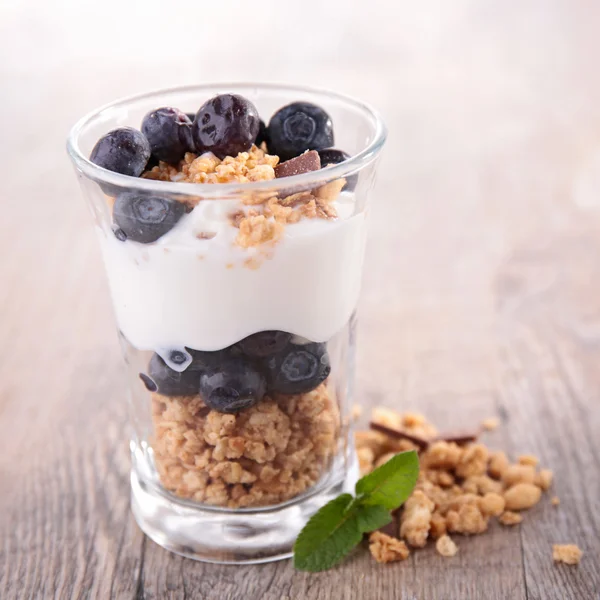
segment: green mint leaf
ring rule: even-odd
[[[361,533],[367,533],[383,527],[391,522],[392,518],[389,510],[382,506],[378,505],[364,505],[358,504],[356,507],[356,515],[357,527]]]
[[[294,546],[294,567],[300,570],[316,572],[328,569],[336,564],[361,541],[362,535],[357,522],[354,498],[349,494],[342,494],[326,504],[314,514],[299,534]]]
[[[358,481],[355,488],[357,497],[361,504],[368,505],[380,505],[390,510],[397,508],[409,497],[416,484],[419,472],[419,461],[416,451],[409,451],[397,454],[388,461]]]
[[[343,494],[329,502],[313,515],[300,533],[294,545],[294,567],[300,570],[316,572],[325,570],[334,566],[360,542],[363,534],[380,528],[391,522],[390,510],[397,508],[408,498],[416,483],[419,471],[418,455],[415,451],[399,453],[386,463],[359,480],[356,485],[356,498],[349,494]]]

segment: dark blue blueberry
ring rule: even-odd
[[[128,192],[117,196],[113,209],[113,220],[115,224],[125,235],[127,239],[143,243],[152,243],[174,227],[185,212],[185,205],[177,201],[161,197]]]
[[[189,369],[200,371],[205,371],[213,367],[217,367],[222,362],[231,356],[232,356],[232,348],[230,347],[221,350],[213,351],[200,351],[187,348],[186,349],[192,357],[192,361],[188,368]]]
[[[193,395],[197,394],[200,376],[199,372],[188,369],[180,373],[168,367],[159,355],[154,354],[148,366],[148,374],[140,374],[140,377],[146,386],[150,391],[157,391],[161,394],[168,396],[180,396]]]
[[[268,386],[270,391],[283,394],[299,394],[308,392],[314,389],[328,377],[331,370],[329,358],[325,343],[311,343],[303,345],[289,344],[283,351],[264,362],[268,375]]]
[[[287,345],[292,335],[286,332],[273,330],[274,331],[264,331],[251,335],[239,342],[239,346],[244,354],[250,357],[264,358],[277,353],[284,349]]]
[[[272,117],[268,126],[269,142],[269,152],[279,156],[282,161],[296,157],[308,150],[318,150],[331,147],[334,143],[333,128],[330,116],[321,108],[314,104],[303,102],[296,102],[279,109]]]
[[[123,242],[127,240],[127,236],[123,230],[117,227],[116,227],[112,229],[115,236],[118,240]]]
[[[248,151],[256,139],[259,129],[259,118],[257,109],[253,104],[242,96],[231,94],[223,94],[210,99],[199,109],[192,127],[193,137],[196,149],[200,153],[210,151],[222,159],[228,156],[235,156],[240,152]]]
[[[217,366],[209,368],[201,374],[199,387],[200,395],[207,406],[217,411],[225,413],[235,413],[252,406],[264,398],[266,390],[266,382],[264,377],[251,363],[241,358],[227,358]]]
[[[139,376],[148,391],[153,392],[154,392],[158,391],[158,387],[156,383],[147,375],[144,373],[139,373]]]
[[[320,150],[318,152],[320,158],[322,167],[326,167],[326,166],[340,163],[350,159],[350,155],[344,151],[331,148]],[[355,188],[358,181],[358,174],[354,174],[346,178],[346,183],[343,189],[349,191],[353,191]]]
[[[268,150],[269,144],[269,140],[268,129],[264,121],[261,118],[259,121],[259,130],[256,139],[254,143],[259,148],[262,142],[266,142]]]
[[[127,175],[137,177],[142,174],[150,157],[150,144],[144,135],[139,131],[130,127],[122,127],[111,131],[100,138],[92,150],[90,160],[94,163],[108,170]]]
[[[185,153],[193,150],[193,146],[191,130],[192,122],[183,112],[175,108],[163,107],[150,112],[143,118],[141,130],[149,142],[152,154],[159,160],[169,163],[177,163],[183,158]]]

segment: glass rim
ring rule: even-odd
[[[350,96],[323,89],[285,84],[236,82],[217,83],[170,87],[139,94],[131,95],[106,104],[88,113],[78,120],[70,130],[67,140],[67,151],[75,166],[88,178],[99,183],[120,187],[147,191],[213,197],[236,194],[251,191],[263,191],[276,192],[282,189],[287,189],[323,183],[351,175],[360,170],[376,159],[384,144],[387,136],[387,129],[379,112],[370,105]],[[225,93],[228,89],[238,91],[245,89],[297,92],[319,95],[350,105],[374,122],[374,138],[363,148],[344,162],[328,166],[316,171],[273,180],[242,183],[204,183],[168,182],[125,175],[108,170],[93,163],[82,152],[79,146],[80,135],[91,121],[105,111],[123,107],[133,102],[159,96],[170,93],[203,92]]]

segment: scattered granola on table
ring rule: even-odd
[[[495,518],[503,526],[515,526],[523,521],[523,512],[535,506],[552,484],[553,471],[538,468],[539,458],[527,454],[519,456],[517,462],[512,463],[504,452],[491,450],[484,444],[477,441],[477,434],[466,433],[443,436],[421,415],[413,413],[401,414],[383,407],[376,407],[372,412],[371,429],[355,432],[355,439],[361,475],[366,474],[387,461],[398,452],[414,449],[419,451],[421,472],[415,489],[396,516],[397,520],[383,530],[369,535],[369,548],[373,557],[379,562],[390,562],[405,559],[408,555],[408,547],[419,548],[426,546],[429,540],[435,540],[437,553],[446,557],[454,556],[459,549],[449,534],[476,535],[484,533]],[[565,562],[579,560],[575,546],[554,546],[554,560]],[[482,425],[482,430],[493,430],[498,424],[495,420],[487,419]],[[406,553],[394,551],[399,540],[407,546]],[[554,506],[559,502],[556,496],[551,500]]]
[[[577,565],[582,558],[583,552],[576,544],[553,544],[553,560],[556,562],[561,562],[570,565]]]

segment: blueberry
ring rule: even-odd
[[[239,342],[239,346],[244,354],[251,357],[263,358],[278,353],[286,347],[292,335],[286,332],[273,330],[274,331],[264,331],[251,335]]]
[[[268,128],[268,133],[270,137],[270,144],[269,149],[271,153],[279,156],[282,161],[298,156],[308,150],[318,150],[330,147],[334,144],[333,128],[330,116],[321,108],[313,104],[304,102],[296,102],[279,109],[271,118]]]
[[[220,364],[230,356],[231,356],[231,348],[227,348],[215,351],[200,351],[187,348],[186,349],[192,357],[192,361],[188,368],[194,370],[201,371],[205,371]]]
[[[177,163],[183,158],[185,153],[192,150],[193,146],[191,130],[192,122],[183,112],[175,108],[163,107],[150,112],[143,118],[141,129],[149,142],[152,154],[160,160],[169,163]]]
[[[154,354],[148,366],[148,374],[141,373],[140,377],[146,386],[151,391],[157,391],[161,394],[168,396],[180,396],[193,395],[197,394],[200,376],[200,374],[196,371],[188,369],[180,373],[175,371],[167,366],[167,365],[158,354]]]
[[[350,159],[350,155],[344,151],[331,148],[320,150],[318,152],[320,158],[322,167],[343,162]],[[346,178],[346,183],[343,189],[348,191],[352,191],[355,189],[358,179],[358,174],[354,174]]]
[[[235,156],[240,152],[248,151],[256,139],[259,129],[259,117],[256,107],[242,96],[230,94],[221,94],[207,101],[199,110],[192,126],[193,138],[198,152],[212,152],[221,159],[227,156]]]
[[[316,343],[301,345],[288,345],[283,351],[267,360],[264,364],[268,374],[268,384],[271,391],[283,394],[299,394],[308,392],[314,389],[328,377],[331,370],[329,358],[325,344]]]
[[[256,139],[254,143],[259,148],[262,142],[266,142],[268,148],[270,142],[269,140],[268,129],[264,121],[261,118],[259,121],[259,128],[258,133]]]
[[[120,232],[120,236],[125,235],[127,239],[143,243],[150,243],[155,241],[175,226],[185,211],[185,205],[177,201],[161,197],[128,192],[117,196],[113,209],[113,220]]]
[[[142,174],[150,157],[150,144],[144,135],[137,130],[130,127],[122,127],[111,131],[100,138],[92,150],[90,160],[94,163],[108,170],[127,175],[137,177]]]
[[[117,227],[115,227],[114,229],[113,227],[113,232],[116,238],[120,241],[124,242],[127,240],[127,236],[123,230]]]
[[[225,413],[235,413],[252,406],[258,402],[264,397],[266,390],[266,382],[264,376],[251,364],[242,358],[228,358],[215,367],[210,368],[201,374],[199,392],[206,405],[217,411]]]

